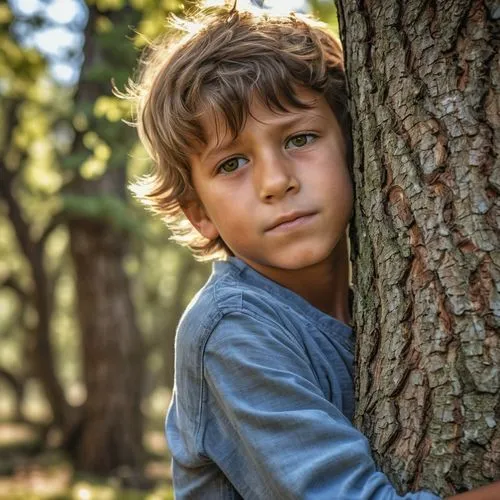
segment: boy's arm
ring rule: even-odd
[[[274,499],[302,499],[307,498],[348,500],[352,499],[375,500],[434,500],[439,497],[427,492],[409,493],[400,497],[383,473],[376,470],[367,440],[335,406],[324,395],[303,344],[280,326],[268,320],[242,313],[232,313],[224,318],[212,333],[206,345],[204,356],[204,374],[208,390],[203,397],[203,421],[199,433],[200,453],[214,461],[238,491],[245,498]]]
[[[452,497],[449,497],[448,500],[496,500],[500,499],[500,480],[490,485],[485,486],[475,490],[464,493],[462,493]]]

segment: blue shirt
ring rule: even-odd
[[[353,368],[354,337],[350,327],[317,309],[295,293],[266,278],[236,258],[217,263],[209,281],[193,300],[181,319],[176,338],[175,387],[166,425],[167,440],[173,459],[173,480],[176,499],[224,500],[229,499],[261,500],[310,499],[347,500],[438,499],[433,493],[421,492],[399,496],[384,474],[376,470],[367,440],[351,423],[354,407]]]

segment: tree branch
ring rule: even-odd
[[[14,229],[17,239],[22,251],[30,265],[34,288],[33,300],[38,314],[38,325],[36,335],[36,371],[43,385],[47,398],[50,403],[56,423],[64,427],[69,418],[70,413],[74,413],[66,400],[63,389],[55,373],[52,348],[50,340],[50,320],[52,312],[52,305],[49,279],[43,265],[43,248],[39,242],[33,241],[30,237],[30,229],[28,223],[24,220],[20,206],[13,194],[12,187],[15,176],[7,168],[4,162],[0,160],[0,197],[4,199],[7,205],[9,217]]]
[[[16,127],[18,122],[17,115],[17,108],[21,101],[18,99],[7,98],[3,98],[3,104],[5,111],[4,115],[5,123],[1,130],[4,130],[5,132],[2,142],[5,146],[5,148],[9,148],[12,142],[13,133]],[[2,158],[6,155],[2,152]]]
[[[11,275],[5,278],[0,284],[0,288],[9,288],[13,290],[18,296],[21,301],[26,301],[30,298],[28,293],[22,287],[18,281]]]
[[[54,215],[48,225],[45,229],[43,233],[38,242],[38,243],[44,249],[46,241],[53,231],[59,227],[59,226],[67,221],[67,215],[65,211],[61,211]]]
[[[22,215],[21,209],[14,197],[12,191],[12,187],[15,176],[13,173],[8,170],[4,162],[0,160],[0,195],[6,202],[10,219],[14,228],[15,233],[21,249],[30,262],[32,263],[35,249],[33,243],[30,239],[29,234],[29,227]]]
[[[19,421],[24,420],[22,412],[22,404],[24,393],[24,381],[20,377],[16,377],[12,372],[3,367],[0,367],[0,378],[4,380],[12,389],[14,391],[16,400],[15,411],[15,419]]]

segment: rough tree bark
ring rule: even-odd
[[[427,488],[444,495],[467,489],[500,478],[500,206],[499,27],[500,9],[498,2],[478,0],[376,0],[370,1],[336,0],[351,98],[355,158],[354,175],[356,192],[355,215],[352,227],[354,280],[356,293],[354,313],[357,338],[357,424],[370,439],[376,460],[400,490]]]

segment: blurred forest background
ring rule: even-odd
[[[145,44],[163,31],[167,14],[182,15],[199,4],[196,0],[2,0],[0,8],[0,499],[171,499],[169,458],[164,439],[163,424],[173,380],[173,345],[176,323],[190,299],[208,277],[210,265],[194,262],[189,252],[170,242],[168,232],[160,220],[151,216],[131,198],[126,185],[151,166],[132,128],[122,122],[130,118],[129,103],[112,95],[112,82],[123,91]],[[298,2],[267,2],[262,6],[313,13],[337,29],[333,0]]]

